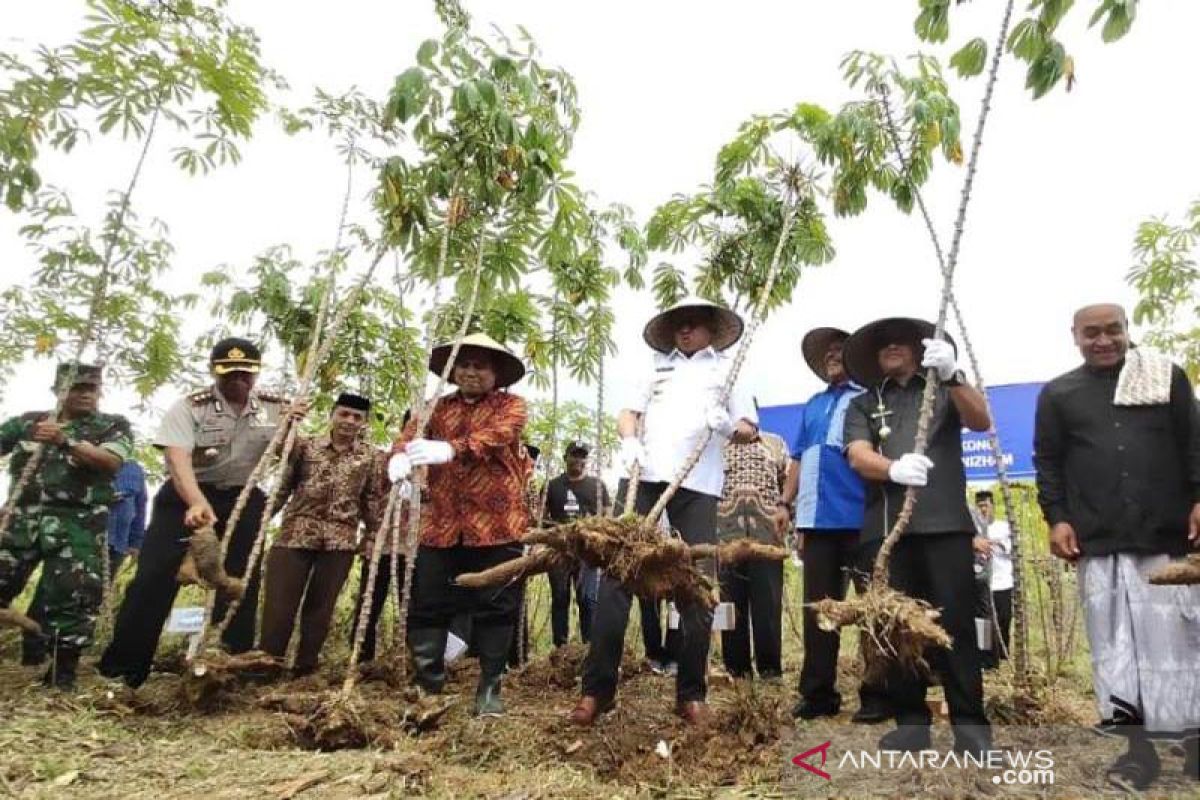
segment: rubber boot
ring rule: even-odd
[[[21,666],[39,666],[45,663],[47,657],[45,636],[24,632],[22,638],[22,645]]]
[[[80,649],[73,647],[60,645],[57,649],[49,667],[42,680],[43,685],[48,688],[54,688],[65,691],[70,691],[75,688],[77,668],[80,656]]]
[[[475,700],[475,713],[479,716],[501,716],[506,712],[500,696],[501,680],[506,667],[513,630],[512,625],[489,625],[487,626],[476,626],[475,631],[480,663],[480,677]]]
[[[448,630],[444,628],[417,628],[409,630],[407,637],[412,660],[415,682],[425,692],[431,694],[440,694],[444,686],[446,677],[444,658],[448,634]]]

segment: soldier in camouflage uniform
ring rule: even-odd
[[[98,366],[62,364],[58,367],[54,389],[57,393],[67,381],[71,381],[58,421],[51,421],[49,412],[32,412],[0,423],[0,454],[13,453],[9,466],[15,484],[38,444],[43,448],[42,462],[20,496],[12,499],[14,512],[10,528],[0,544],[0,607],[7,607],[23,589],[39,562],[43,572],[35,593],[40,607],[36,611],[54,657],[43,683],[65,689],[73,688],[81,650],[90,645],[103,592],[102,554],[110,504],[115,500],[113,477],[125,459],[132,457],[133,443],[130,423],[122,416],[98,412],[102,373]]]

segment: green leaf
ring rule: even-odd
[[[1074,4],[1074,0],[1041,0],[1041,11],[1039,18],[1046,32],[1053,32]]]
[[[1063,76],[1066,53],[1061,43],[1052,40],[1045,49],[1040,57],[1032,63],[1027,74],[1026,86],[1033,90],[1033,99],[1039,99],[1051,90]]]
[[[1106,43],[1111,43],[1125,36],[1131,28],[1136,11],[1136,5],[1128,0],[1122,2],[1118,1],[1114,3],[1102,30],[1102,40]]]
[[[428,69],[434,69],[433,57],[437,54],[439,47],[438,40],[430,39],[423,42],[418,49],[416,57],[417,62]]]
[[[970,41],[950,58],[950,65],[957,70],[960,77],[964,78],[976,76],[982,72],[986,62],[987,52],[987,42],[981,38],[975,38]]]
[[[1041,22],[1034,18],[1027,18],[1020,21],[1013,29],[1009,36],[1007,43],[1008,50],[1021,60],[1032,62],[1041,55],[1046,46],[1046,35]]]
[[[478,93],[484,105],[488,107],[494,107],[498,104],[498,99],[496,87],[494,83],[488,80],[482,78],[474,83],[478,90]]]
[[[949,12],[950,0],[921,0],[922,9],[914,24],[915,31],[922,40],[933,42],[945,42],[949,35]]]

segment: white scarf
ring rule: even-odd
[[[1162,355],[1139,348],[1132,348],[1128,352],[1119,376],[1113,403],[1118,406],[1142,406],[1168,404],[1170,396],[1173,363],[1170,359]]]

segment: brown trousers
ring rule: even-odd
[[[294,626],[297,610],[301,611],[300,638],[295,664],[296,672],[310,672],[316,668],[320,652],[327,637],[339,594],[352,566],[355,555],[353,551],[323,551],[275,546],[268,555],[262,630],[260,646],[263,651],[279,658],[285,657]]]

